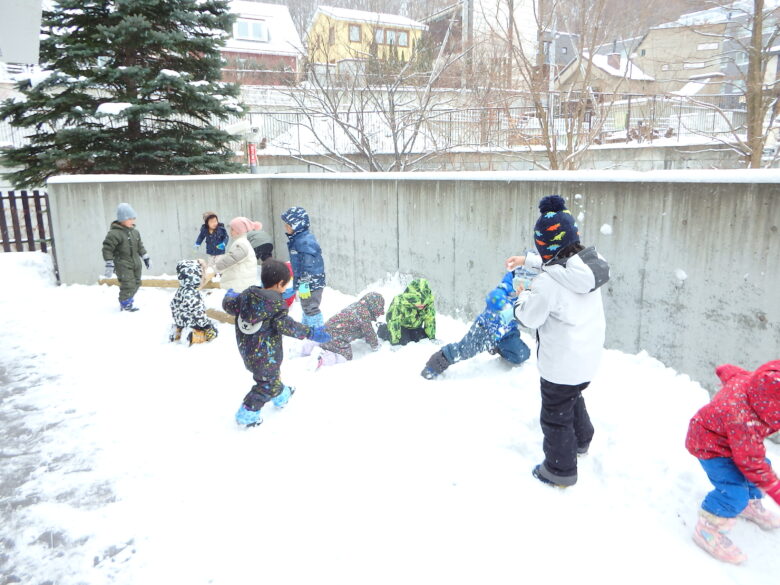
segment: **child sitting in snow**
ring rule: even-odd
[[[453,364],[471,358],[484,351],[499,355],[513,365],[519,365],[530,357],[530,349],[521,339],[519,330],[513,315],[513,309],[510,297],[515,296],[513,280],[515,275],[511,271],[506,273],[499,286],[487,295],[485,309],[477,317],[464,337],[459,342],[446,345],[431,356],[420,374],[427,379],[434,379]]]
[[[434,302],[434,298],[427,279],[420,278],[412,281],[401,294],[394,297],[387,312],[386,323],[379,326],[377,332],[380,339],[387,340],[393,345],[405,345],[410,342],[416,342],[426,338],[434,339],[436,334],[436,326]]]
[[[176,267],[177,275],[180,285],[170,304],[174,322],[169,339],[173,342],[179,342],[184,328],[192,328],[186,337],[190,345],[200,343],[208,342],[216,338],[218,333],[211,320],[207,317],[205,305],[199,289],[212,277],[213,273],[207,272],[205,260],[181,260]]]
[[[215,212],[211,211],[203,212],[203,224],[194,245],[195,250],[198,250],[205,239],[206,245],[206,252],[209,259],[209,264],[214,265],[218,256],[225,254],[229,236],[223,223],[219,222],[218,217]]]
[[[364,339],[374,351],[379,348],[379,341],[373,327],[372,322],[377,320],[384,312],[384,299],[381,294],[371,291],[326,321],[325,330],[331,337],[331,341],[321,345],[317,361],[317,367],[345,362],[352,359],[351,341]],[[302,355],[311,355],[316,348],[314,342],[306,342],[302,350]]]
[[[687,450],[698,458],[709,479],[715,487],[703,500],[693,538],[700,547],[717,559],[727,562],[738,564],[746,560],[746,556],[726,535],[740,517],[758,524],[764,530],[780,529],[780,518],[766,510],[761,503],[762,490],[780,505],[780,481],[766,456],[764,441],[768,436],[780,430],[780,359],[763,364],[753,373],[732,365],[721,365],[715,370],[723,385],[710,403],[701,408],[690,421],[686,442]]]
[[[259,412],[266,402],[271,401],[278,408],[284,408],[295,389],[283,384],[280,378],[280,370],[283,359],[282,335],[324,343],[331,339],[322,327],[313,328],[295,321],[289,315],[281,294],[291,278],[289,270],[284,263],[269,258],[262,266],[261,278],[263,287],[251,286],[240,294],[228,289],[223,300],[223,308],[227,313],[236,317],[235,328],[238,347],[246,368],[253,374],[255,384],[245,397],[242,405],[236,414],[236,422],[242,426],[254,426],[263,422]]]

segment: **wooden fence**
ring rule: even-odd
[[[25,190],[17,191],[0,192],[0,246],[3,252],[40,251],[51,254],[56,276],[59,283],[59,276],[50,213],[48,193],[36,190],[29,192]]]

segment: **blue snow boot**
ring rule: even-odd
[[[254,411],[248,410],[243,404],[235,415],[236,422],[239,426],[248,427],[259,426],[263,421],[259,411]]]
[[[291,397],[295,392],[295,388],[285,385],[279,395],[273,398],[272,401],[276,408],[281,409],[285,407],[289,401]]]
[[[314,328],[324,327],[324,320],[321,312],[313,316],[309,317],[309,325]]]
[[[124,311],[133,312],[140,310],[133,305],[134,299],[130,298],[120,302],[120,311]]]

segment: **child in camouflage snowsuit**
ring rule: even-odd
[[[434,339],[436,334],[436,315],[434,305],[434,297],[427,280],[420,278],[412,281],[402,294],[395,296],[386,314],[386,325],[380,325],[377,332],[381,339],[389,340],[392,345],[405,345],[410,342],[416,342],[426,338]]]
[[[284,408],[295,389],[283,384],[280,377],[280,370],[283,359],[282,335],[303,339],[307,338],[317,342],[328,342],[330,338],[322,327],[314,328],[297,322],[288,315],[287,307],[281,295],[290,279],[290,272],[285,264],[269,258],[262,266],[261,278],[263,287],[251,286],[239,294],[231,289],[225,295],[222,306],[227,313],[236,317],[235,330],[238,347],[246,368],[253,374],[255,384],[244,398],[243,403],[236,415],[236,422],[243,426],[255,426],[262,422],[260,410],[266,402],[272,401],[277,408]]]
[[[321,248],[316,238],[310,231],[310,219],[305,209],[301,207],[291,207],[281,214],[288,240],[287,244],[292,268],[294,283],[294,288],[298,295],[303,312],[302,322],[306,325],[317,327],[323,327],[323,318],[320,308],[323,291],[326,284],[324,261]]]
[[[187,337],[189,344],[209,342],[217,337],[218,332],[211,321],[206,315],[206,307],[200,292],[200,288],[204,280],[206,264],[204,260],[181,260],[176,267],[177,275],[180,285],[170,304],[174,322],[169,339],[172,342],[181,340],[183,328],[192,328]]]
[[[513,272],[509,271],[497,288],[493,290],[487,295],[485,309],[477,317],[464,337],[459,342],[446,345],[431,356],[421,374],[425,379],[434,379],[452,364],[471,358],[484,351],[499,355],[513,365],[520,365],[530,357],[530,349],[521,339],[517,323],[514,318],[511,297],[515,294],[513,282]]]
[[[318,366],[331,365],[351,360],[353,356],[351,342],[360,339],[366,341],[373,350],[377,350],[379,346],[379,341],[373,327],[372,323],[384,314],[384,299],[381,294],[371,291],[329,319],[325,324],[325,330],[332,337],[331,341],[320,346],[321,352],[318,358]],[[313,343],[307,343],[302,350],[302,355],[310,355],[315,347]]]
[[[141,285],[142,261],[148,270],[150,266],[150,258],[143,245],[140,234],[135,228],[136,213],[128,203],[120,203],[116,211],[117,218],[111,225],[102,245],[102,253],[105,264],[105,278],[109,279],[114,272],[119,282],[119,302],[121,311],[138,311],[134,305],[134,297]]]

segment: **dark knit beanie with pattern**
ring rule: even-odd
[[[566,207],[565,199],[558,195],[550,195],[541,199],[539,206],[541,215],[536,223],[534,233],[536,247],[542,259],[546,262],[554,258],[562,249],[571,244],[579,242],[580,236],[574,217]]]

